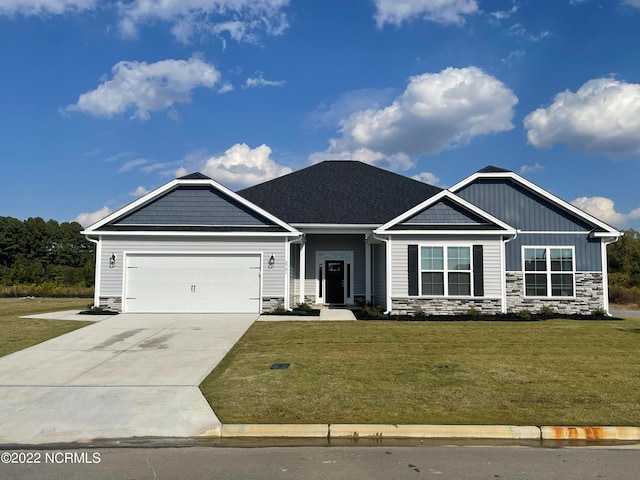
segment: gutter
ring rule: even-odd
[[[89,235],[85,234],[85,238],[92,243],[96,244],[95,261],[94,294],[94,307],[99,307],[100,284],[101,272],[101,252],[102,248],[101,244],[101,240],[100,236],[97,240],[90,237]]]
[[[625,233],[621,232],[622,234],[621,236],[611,237],[601,239],[602,249],[602,262],[603,284],[603,305],[606,315],[610,317],[611,315],[609,308],[609,299],[608,276],[608,263],[607,246],[614,243],[618,242],[620,238]]]
[[[505,240],[501,241],[501,263],[503,262],[501,271],[502,307],[502,313],[506,315],[508,308],[506,290],[506,244],[511,242],[517,239],[519,230],[515,230],[515,233]]]
[[[294,310],[290,304],[290,292],[291,286],[290,265],[291,259],[290,257],[291,245],[297,244],[306,245],[306,234],[302,232],[291,240],[286,236],[286,241],[287,245],[285,255],[287,259],[286,272],[285,274],[286,278],[285,307],[288,312]],[[304,303],[304,280],[299,287],[302,298],[300,303]],[[300,273],[303,279],[305,276],[305,264],[301,262],[300,267]],[[306,254],[305,256],[305,263],[306,263]]]

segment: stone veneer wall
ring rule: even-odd
[[[122,312],[122,297],[100,297],[99,302],[99,307],[104,308],[111,310],[111,311]]]
[[[596,310],[604,309],[604,303],[603,274],[598,272],[575,273],[575,298],[564,299],[558,298],[524,298],[524,277],[522,272],[506,272],[506,281],[507,307],[509,313],[516,313],[525,309],[533,313],[539,313],[543,307],[550,307],[556,312],[566,314],[590,314]]]
[[[269,312],[273,311],[276,307],[284,307],[284,297],[262,297],[262,306],[263,312]]]
[[[421,312],[428,315],[457,315],[466,314],[470,309],[474,309],[483,314],[501,314],[501,299],[491,299],[477,298],[473,299],[435,298],[400,297],[402,298],[392,298],[392,314],[403,315],[409,315]]]

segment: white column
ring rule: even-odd
[[[300,303],[305,303],[305,288],[306,266],[306,244],[307,243],[303,242],[300,247],[299,260],[299,270],[300,276],[299,283],[299,287]]]
[[[372,299],[372,251],[372,247],[370,243],[365,243],[365,288],[366,302],[370,304]]]

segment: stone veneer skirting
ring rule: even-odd
[[[527,310],[531,313],[539,313],[543,307],[550,307],[556,312],[564,314],[590,314],[597,310],[604,309],[604,303],[603,274],[598,272],[575,273],[575,298],[562,299],[555,297],[536,298],[524,297],[524,277],[522,272],[506,272],[506,288],[508,312],[517,312]]]
[[[122,312],[122,297],[99,297],[99,307],[113,311]]]
[[[468,313],[471,308],[483,314],[497,314],[501,313],[501,303],[500,299],[490,298],[462,298],[458,299],[452,298],[436,298],[402,297],[400,298],[392,298],[392,314],[401,315],[413,315],[420,313],[431,315],[460,315]]]
[[[263,312],[270,312],[279,307],[284,307],[284,297],[262,297],[262,308]]]

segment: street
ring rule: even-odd
[[[440,479],[581,479],[631,479],[640,477],[640,446],[592,447],[569,447],[557,448],[525,446],[468,446],[423,445],[419,446],[328,446],[294,447],[287,446],[256,448],[211,446],[146,448],[91,448],[72,450],[57,449],[39,450],[1,450],[0,478],[13,480],[40,479],[54,480],[93,479],[115,480],[206,479],[270,480],[275,479],[335,480],[342,479],[370,479],[374,480],[435,478]]]

